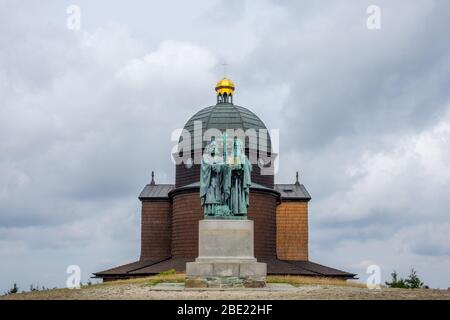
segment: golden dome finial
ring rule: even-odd
[[[216,91],[218,96],[220,95],[224,96],[225,94],[228,96],[232,96],[234,93],[235,87],[233,82],[229,79],[224,77],[224,78],[218,81],[215,88]]]

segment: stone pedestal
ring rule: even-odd
[[[247,220],[203,220],[199,222],[199,256],[196,261],[187,263],[186,268],[186,288],[216,288],[249,287],[265,287],[265,283],[267,271],[266,264],[257,262],[254,252],[253,221]]]

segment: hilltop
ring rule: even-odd
[[[60,300],[94,300],[99,299],[103,300],[144,299],[152,300],[159,299],[228,299],[232,300],[247,299],[287,299],[291,300],[302,299],[382,299],[386,300],[409,299],[441,299],[450,300],[450,290],[422,289],[396,289],[384,288],[377,290],[370,290],[360,283],[317,278],[282,276],[284,277],[269,276],[268,281],[275,289],[277,284],[283,283],[292,285],[289,290],[272,289],[264,291],[253,290],[201,291],[188,290],[172,291],[157,291],[154,286],[163,283],[184,283],[184,274],[176,274],[174,275],[162,275],[144,278],[111,282],[87,286],[77,290],[63,289],[57,289],[14,294],[0,297],[0,299],[26,300],[30,299],[37,300],[55,299]]]

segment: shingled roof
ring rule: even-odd
[[[140,201],[141,200],[152,199],[154,200],[159,199],[168,199],[168,195],[170,191],[174,189],[176,187],[172,184],[147,184],[142,191],[139,196]]]
[[[149,260],[139,261],[121,266],[101,272],[95,273],[95,277],[109,279],[139,277],[153,275],[166,271],[170,269],[174,269],[178,272],[185,272],[186,263],[194,261],[196,258],[182,257],[175,257],[171,258],[156,260]],[[293,261],[281,260],[274,258],[258,258],[259,262],[267,263],[267,271],[268,275],[299,275],[306,276],[329,277],[334,277],[346,279],[351,279],[355,278],[356,274],[350,273],[308,261]]]
[[[310,266],[308,269],[304,267],[292,263],[288,261],[284,261],[273,258],[258,258],[258,261],[267,263],[268,274],[279,275],[277,274],[284,275],[289,274],[293,275],[316,276],[326,276],[326,270],[320,270],[323,272],[320,273],[309,270],[314,268]],[[173,268],[179,272],[185,272],[186,263],[194,261],[194,258],[188,258],[177,257],[165,260],[158,263],[152,264],[137,270],[130,271],[129,274],[136,276],[143,276],[160,273]],[[354,275],[343,272],[337,277],[353,277]],[[335,269],[330,268],[330,274],[336,274]],[[302,261],[306,266],[310,263],[306,261]]]
[[[259,117],[247,108],[228,103],[222,103],[207,107],[198,112],[188,120],[184,128],[186,130],[190,133],[192,138],[198,133],[194,131],[194,124],[196,121],[200,121],[202,125],[202,133],[210,129],[217,129],[224,132],[228,129],[242,129],[244,132],[250,129],[255,130],[259,143],[265,141],[268,151],[271,152],[271,141],[268,135],[266,126]],[[257,150],[257,147],[251,139],[248,144],[248,147]],[[191,146],[192,150],[195,150],[194,139],[192,139]],[[207,142],[200,138],[205,148]]]
[[[303,184],[299,184],[295,183],[296,184],[278,184],[274,185],[274,189],[279,192],[281,196],[281,200],[289,201],[298,200],[307,201],[311,200],[311,196],[310,195]]]
[[[109,269],[96,273],[94,274],[98,277],[116,276],[121,275],[125,275],[136,270],[138,270],[144,268],[149,265],[151,265],[157,263],[161,261],[161,259],[156,259],[154,260],[146,260],[138,261],[113,268]]]

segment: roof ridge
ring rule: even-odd
[[[244,121],[241,113],[238,108],[239,106],[232,104],[233,107],[235,111],[239,116],[241,121],[241,127],[243,131],[244,129]]]

